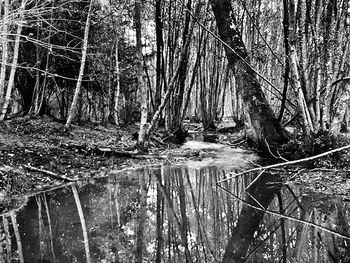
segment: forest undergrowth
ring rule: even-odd
[[[42,118],[27,118],[15,119],[0,123],[0,190],[1,194],[0,199],[10,195],[19,195],[51,188],[65,182],[95,178],[111,175],[125,168],[135,168],[145,165],[176,164],[192,159],[200,160],[200,150],[184,149],[175,144],[162,142],[161,133],[150,140],[148,153],[139,153],[136,149],[136,141],[135,134],[138,130],[138,125],[131,125],[125,128],[117,128],[113,125],[103,125],[88,123],[81,125],[74,125],[69,132],[63,132],[63,124],[46,117]],[[274,169],[288,182],[299,183],[316,192],[327,189],[330,193],[348,195],[350,188],[348,164],[350,160],[349,149],[295,165],[289,165]],[[350,140],[347,135],[335,135],[325,132],[316,134],[307,141],[303,140],[303,136],[296,136],[287,144],[282,146],[278,152],[278,156],[264,155],[268,159],[268,163],[286,162],[309,157],[349,144]],[[248,149],[257,150],[250,146],[244,132],[229,130],[219,136],[218,142],[234,148],[238,147]]]
[[[135,124],[124,128],[117,128],[113,125],[107,126],[89,123],[82,125],[74,125],[69,132],[63,132],[63,124],[46,117],[44,118],[19,118],[0,123],[0,191],[8,194],[20,194],[50,188],[63,182],[106,176],[125,168],[134,168],[144,165],[183,162],[186,158],[196,156],[197,152],[188,151],[185,153],[168,144],[162,144],[156,141],[151,141],[148,155],[138,153],[135,147],[136,145],[135,132],[139,129]],[[171,151],[173,155],[167,155]]]

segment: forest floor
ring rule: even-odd
[[[164,144],[159,140],[151,140],[149,153],[141,154],[135,151],[136,141],[133,137],[133,133],[137,132],[138,126],[131,126],[126,129],[119,129],[114,126],[106,126],[91,124],[79,126],[74,125],[69,132],[63,132],[63,124],[53,121],[49,118],[20,118],[0,123],[0,202],[10,196],[40,191],[51,188],[64,182],[101,177],[114,174],[125,168],[135,168],[152,164],[174,164],[188,161],[190,159],[200,159],[200,150],[184,149],[172,144]],[[330,169],[324,162],[330,160],[328,158],[311,167],[302,167],[298,166],[282,168],[278,171],[287,181],[301,185],[310,191],[322,193],[326,192],[337,195],[342,195],[346,199],[350,199],[350,171],[347,167],[339,169],[334,166]],[[222,136],[219,142],[234,147],[233,142],[241,141],[242,133],[234,135]],[[349,151],[342,154],[349,157]],[[242,147],[248,147],[244,143]]]
[[[119,129],[114,126],[105,126],[90,124],[80,126],[74,125],[68,133],[63,131],[64,125],[49,118],[22,118],[0,123],[0,202],[2,193],[14,195],[38,191],[58,185],[65,181],[72,181],[105,176],[125,168],[136,168],[144,165],[168,163],[179,163],[198,156],[198,151],[181,149],[175,146],[158,142],[152,142],[148,154],[140,154],[135,149],[136,141],[132,136],[138,130],[137,126],[131,126],[126,129]]]

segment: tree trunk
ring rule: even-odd
[[[0,109],[2,106],[2,104],[5,86],[6,71],[8,58],[8,29],[9,17],[8,19],[9,13],[9,0],[5,0],[4,3],[3,25],[2,35],[2,54],[1,63],[0,84]]]
[[[165,107],[166,107],[169,100],[174,91],[176,84],[177,80],[178,80],[182,63],[182,61],[187,59],[188,53],[188,46],[190,45],[191,39],[190,37],[186,37],[186,42],[183,49],[181,51],[179,57],[179,62],[175,70],[172,74],[173,74],[167,86],[167,90],[163,97],[162,103],[159,106],[157,110],[154,114],[151,120],[149,125],[147,125],[146,136],[149,136],[150,133],[154,127],[160,116]],[[195,16],[198,17],[200,9],[200,7],[199,3],[198,3],[195,9]],[[193,32],[194,27],[194,23],[192,23],[189,31],[188,36],[191,36]]]
[[[291,0],[289,4],[290,18],[290,30],[289,34],[290,42],[290,47],[289,60],[293,82],[294,91],[297,97],[298,105],[299,109],[299,113],[302,120],[301,122],[304,135],[309,136],[314,129],[312,123],[309,111],[306,103],[305,92],[302,85],[303,73],[299,68],[299,58],[298,60],[296,45],[297,47],[297,37],[296,28],[298,27],[296,20],[299,14],[295,14],[295,0]],[[301,55],[301,59],[303,59],[303,55]]]
[[[118,47],[119,41],[119,37],[120,36],[116,35],[115,45],[115,67],[116,81],[114,95],[114,109],[113,113],[114,119],[115,124],[118,126],[120,125],[119,116],[119,110],[120,90],[120,77],[119,58],[119,51]]]
[[[175,89],[174,94],[171,99],[171,104],[170,106],[171,110],[169,118],[170,122],[170,130],[175,131],[181,128],[181,115],[182,111],[181,111],[185,89],[187,77],[188,65],[189,61],[189,57],[191,46],[186,44],[188,40],[191,42],[193,30],[192,31],[190,27],[191,19],[189,12],[186,12],[183,32],[182,33],[182,41],[183,45],[182,45],[181,49],[185,50],[185,54],[184,59],[180,60],[179,63],[180,65],[178,77]],[[191,10],[192,0],[188,0],[186,6],[188,10]]]
[[[64,129],[67,130],[69,129],[72,121],[75,115],[77,104],[81,89],[82,80],[83,78],[86,61],[87,54],[88,40],[90,26],[91,16],[92,10],[93,0],[90,0],[86,23],[85,26],[83,44],[82,51],[82,55],[79,74],[73,99],[69,112],[69,113],[66,124]]]
[[[142,28],[141,19],[141,0],[135,0],[135,18],[136,40],[136,47],[138,60],[137,79],[138,86],[138,90],[141,105],[141,114],[139,134],[138,141],[138,147],[143,150],[146,137],[147,126],[148,104],[148,94],[146,86],[144,82],[143,65],[142,43],[141,38],[141,26]]]
[[[285,62],[284,77],[284,83],[282,99],[280,112],[278,118],[279,121],[282,121],[283,116],[286,105],[287,95],[289,80],[290,69],[289,64],[289,52],[290,54],[289,45],[289,19],[288,0],[283,0],[283,27],[284,41],[285,59],[284,64]]]
[[[297,96],[298,100],[299,111],[301,115],[302,121],[302,126],[304,134],[304,135],[309,136],[312,131],[313,131],[313,127],[311,119],[306,102],[304,94],[302,89],[300,77],[298,67],[298,63],[296,51],[295,46],[291,46],[290,53],[290,57],[291,69],[293,77],[294,83],[295,92]]]
[[[26,4],[26,0],[22,0],[21,5],[19,12],[20,12],[19,17],[19,21],[16,34],[15,43],[13,54],[13,63],[12,61],[10,76],[8,82],[6,95],[4,103],[2,106],[2,111],[0,117],[0,121],[4,120],[5,117],[7,112],[11,97],[13,87],[14,87],[15,76],[17,67],[17,64],[19,52],[20,41],[24,19],[24,13]]]
[[[155,107],[154,112],[160,106],[161,102],[161,89],[163,66],[163,49],[164,45],[163,40],[163,32],[162,11],[162,7],[161,0],[156,0],[155,20],[156,26],[156,43],[157,47],[156,54],[156,80],[155,101]]]
[[[211,2],[213,11],[215,16],[218,29],[221,40],[225,43],[225,49],[229,64],[234,70],[238,91],[242,97],[249,114],[251,124],[254,130],[254,138],[260,147],[266,149],[266,142],[271,146],[287,141],[288,137],[286,132],[276,118],[262,90],[261,85],[258,81],[256,74],[249,64],[249,59],[248,54],[241,37],[236,20],[232,11],[231,1],[227,0],[215,0]]]
[[[347,103],[344,116],[342,121],[341,126],[340,132],[347,132],[345,133],[349,132],[349,129],[350,115],[349,111],[350,99]]]

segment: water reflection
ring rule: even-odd
[[[297,188],[282,187],[278,177],[266,174],[245,193],[245,189],[252,180],[247,177],[238,177],[218,185],[215,183],[229,176],[226,170],[221,170],[216,166],[197,167],[177,166],[164,166],[127,171],[120,175],[88,182],[32,197],[24,208],[3,214],[1,228],[0,262],[32,262],[350,262],[349,240],[323,230],[328,229],[349,236],[349,203],[321,199],[315,196],[302,195]],[[314,227],[319,224],[323,229]],[[263,212],[267,207],[270,212]],[[303,219],[310,224],[302,223]],[[291,217],[299,219],[291,221]]]

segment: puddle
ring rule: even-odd
[[[128,170],[115,176],[69,185],[65,187],[23,199],[24,204],[13,210],[4,211],[0,225],[1,236],[0,247],[0,262],[221,262],[225,255],[225,251],[232,249],[231,254],[226,252],[226,257],[236,257],[236,262],[350,262],[349,240],[342,236],[350,236],[350,203],[334,199],[329,200],[324,196],[306,195],[295,186],[283,186],[278,177],[266,174],[246,192],[245,190],[251,181],[250,176],[238,177],[223,182],[218,185],[218,181],[229,178],[231,171],[251,167],[258,158],[253,153],[209,145],[214,147],[205,147],[207,156],[203,156],[203,166],[193,163],[177,166],[146,167],[141,169]],[[267,207],[268,212],[262,212]]]

